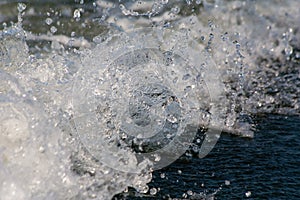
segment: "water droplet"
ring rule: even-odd
[[[190,4],[191,6],[192,0],[186,0],[186,2],[189,6]]]
[[[245,194],[246,197],[250,197],[251,195],[251,191],[247,191]]]
[[[225,180],[225,184],[226,186],[230,185],[230,181],[229,180]]]
[[[202,3],[202,0],[196,0],[196,4],[198,4],[198,5]]]
[[[175,7],[171,9],[171,13],[176,14],[178,14],[180,12],[180,8],[176,6],[177,7]]]
[[[55,33],[57,32],[57,28],[54,26],[53,25],[50,29],[50,32],[54,34]]]
[[[194,152],[198,152],[199,150],[198,146],[193,146],[193,150]]]
[[[154,161],[158,162],[159,160],[160,162],[161,158],[158,154],[154,154]]]
[[[155,195],[157,193],[157,189],[155,188],[151,188],[150,190],[150,194],[153,195]]]
[[[231,127],[235,124],[236,118],[236,114],[235,113],[231,113],[227,116],[226,121],[226,126]]]
[[[172,123],[175,123],[179,120],[177,118],[172,115],[168,115],[167,118],[168,121]]]
[[[39,152],[42,153],[44,153],[45,152],[45,148],[42,146],[39,147]]]
[[[54,21],[50,18],[46,18],[45,22],[46,22],[47,25],[51,25],[53,22]]]
[[[26,9],[26,4],[22,3],[18,3],[18,7],[17,7],[19,12],[21,13],[22,12]]]
[[[293,46],[292,48],[289,44],[284,50],[285,53],[287,57],[291,56],[291,55],[293,52]]]
[[[77,19],[81,17],[81,13],[79,9],[75,9],[74,13],[73,14],[73,18]]]
[[[136,12],[131,11],[126,8],[123,4],[120,4],[119,7],[121,10],[123,14],[127,16],[128,15],[138,16],[139,14]]]
[[[142,193],[147,193],[149,189],[150,188],[146,185],[147,186],[142,186],[144,187],[139,188],[139,192]]]
[[[168,4],[168,0],[161,0],[161,3],[164,4]]]

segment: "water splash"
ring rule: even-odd
[[[128,34],[124,33],[113,36],[103,43],[99,45],[88,54],[83,54],[82,68],[79,72],[73,89],[74,121],[80,139],[91,154],[108,165],[119,170],[134,172],[139,168],[139,162],[150,160],[154,163],[153,169],[159,169],[168,165],[184,153],[192,142],[199,128],[204,126],[208,129],[205,140],[199,152],[199,156],[203,157],[208,154],[218,139],[223,127],[224,109],[220,108],[224,99],[222,95],[223,91],[221,82],[216,74],[212,75],[209,71],[216,67],[204,50],[189,47],[191,41],[187,31],[177,32],[166,29],[147,29],[137,30]],[[121,148],[131,148],[133,145],[138,161],[131,155],[125,159],[127,163],[117,163]],[[199,70],[201,65],[207,65],[206,69]],[[155,161],[157,153],[161,159]],[[101,54],[101,61],[97,60]],[[184,41],[179,44],[175,41]]]
[[[128,186],[132,186],[141,192],[148,192],[147,184],[151,179],[151,171],[165,166],[180,156],[192,142],[199,128],[207,129],[205,141],[192,145],[198,156],[203,157],[211,150],[222,130],[253,138],[251,114],[269,113],[299,114],[299,70],[296,66],[299,61],[299,34],[296,27],[299,14],[296,9],[297,1],[282,2],[276,1],[271,9],[265,2],[237,1],[225,3],[221,1],[189,1],[180,3],[168,1],[155,1],[139,10],[136,3],[129,2],[123,7],[109,1],[98,1],[93,4],[91,10],[82,3],[76,7],[62,13],[59,19],[55,11],[48,12],[42,22],[46,27],[46,32],[30,33],[22,28],[28,21],[25,14],[37,12],[21,4],[15,14],[20,22],[1,31],[0,40],[0,69],[1,83],[0,88],[1,126],[3,141],[8,141],[1,145],[1,160],[0,191],[8,191],[5,197],[12,199],[14,193],[24,200],[41,197],[89,199],[93,198],[111,199],[114,194],[121,192]],[[85,38],[80,38],[80,32],[70,29],[67,35],[62,31],[67,23],[77,24],[84,29]],[[21,158],[22,151],[28,160],[36,157],[39,162],[34,166]],[[93,38],[100,33],[87,27],[109,30]],[[40,49],[41,44],[50,40],[51,46]],[[45,157],[52,162],[46,166]],[[89,18],[97,25],[90,25]],[[8,176],[12,171],[17,173],[12,176]],[[53,183],[58,186],[45,187]],[[21,176],[25,182],[18,182]],[[66,24],[63,18],[70,19]],[[28,177],[23,170],[28,170]],[[88,12],[93,14],[86,18]],[[93,32],[93,37],[87,34]],[[88,48],[83,50],[77,48]]]
[[[58,199],[63,192],[67,197],[69,194],[68,189],[71,189],[72,183],[67,174],[67,163],[61,159],[65,158],[64,152],[58,144],[60,131],[51,126],[51,121],[46,119],[42,113],[42,111],[38,105],[28,97],[16,79],[4,72],[0,71],[1,82],[0,95],[0,118],[1,124],[0,126],[1,136],[0,178],[1,182],[0,189],[1,198],[6,199],[11,199],[18,198],[22,199],[41,198],[49,197],[49,191],[56,191]]]
[[[33,55],[29,56],[26,50],[28,48],[23,37],[18,38],[19,31],[24,31],[18,27],[11,27],[3,32],[2,48],[6,53],[2,54],[1,60],[8,61],[0,67],[14,75],[14,77],[1,70],[0,105],[1,109],[1,141],[9,141],[1,144],[1,180],[0,191],[8,191],[0,193],[2,198],[14,199],[16,194],[21,199],[46,198],[64,199],[79,198],[86,199],[90,198],[111,199],[114,194],[121,192],[128,186],[135,187],[139,192],[147,191],[146,183],[150,181],[149,175],[150,171],[148,167],[140,165],[140,173],[136,174],[124,173],[114,170],[104,165],[93,158],[73,135],[75,131],[70,120],[70,104],[65,104],[71,93],[70,88],[70,83],[76,67],[73,62],[77,59],[71,56],[70,60],[56,54],[50,55],[46,58],[39,59]],[[18,48],[25,49],[25,54],[14,54],[13,48],[18,44]],[[17,64],[22,61],[21,67]],[[15,60],[10,58],[15,55]],[[34,161],[34,166],[31,166]]]

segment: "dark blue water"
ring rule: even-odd
[[[256,118],[257,128],[254,139],[247,139],[223,134],[218,143],[208,156],[202,159],[194,157],[183,156],[171,165],[159,171],[154,171],[154,177],[151,183],[149,184],[150,188],[160,188],[158,192],[154,195],[140,195],[134,192],[134,191],[120,195],[117,199],[151,199],[188,198],[201,199],[200,194],[197,198],[185,194],[190,190],[195,193],[201,194],[207,198],[214,193],[214,199],[300,199],[300,116],[287,116],[269,115]],[[163,179],[162,173],[166,176]]]

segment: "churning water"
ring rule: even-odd
[[[0,35],[0,199],[226,199],[295,199],[300,197],[299,190],[300,181],[297,177],[299,160],[300,69],[299,65],[300,53],[300,4],[297,0],[243,1],[204,0],[178,1],[157,0],[153,1],[99,1],[70,0],[60,1],[2,1],[0,11],[1,30]]]

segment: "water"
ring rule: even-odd
[[[133,192],[129,197],[119,197],[116,199],[166,199],[170,198],[184,199],[184,195],[188,199],[194,196],[210,199],[209,196],[213,196],[216,199],[247,199],[246,195],[252,193],[248,199],[298,199],[300,195],[298,188],[300,183],[298,166],[299,160],[299,134],[300,118],[296,116],[269,115],[260,117],[255,120],[259,125],[257,128],[255,140],[244,139],[239,137],[233,137],[229,135],[223,135],[215,147],[208,156],[202,159],[194,157],[184,156],[169,166],[161,170],[154,172],[153,179],[149,184],[150,188],[159,188],[159,192],[155,195],[141,195],[137,198]],[[188,195],[188,191],[192,191],[192,195]]]
[[[45,1],[41,5],[40,1],[26,1],[20,5],[17,1],[1,2],[0,15],[1,26],[0,43],[0,106],[1,116],[0,199],[140,199],[177,199],[229,199],[233,198],[272,199],[298,199],[299,181],[297,177],[299,159],[298,136],[300,107],[299,34],[299,4],[296,0],[267,2],[245,1],[125,1]]]

